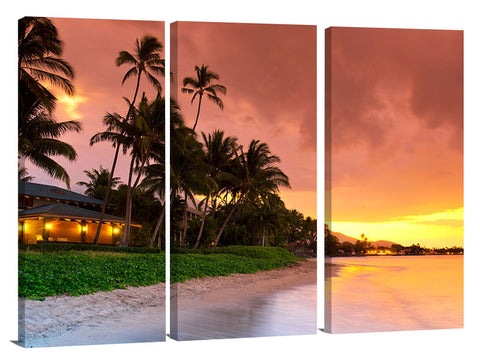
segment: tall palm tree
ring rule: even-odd
[[[80,185],[86,187],[85,194],[93,198],[102,199],[108,185],[108,180],[110,176],[109,170],[104,168],[100,165],[99,169],[85,170],[83,171],[90,180],[88,182],[84,181],[80,181],[75,184]],[[111,184],[112,188],[114,188],[120,184],[121,182],[119,177],[113,177]]]
[[[70,179],[68,174],[65,169],[52,158],[52,156],[62,156],[66,158],[70,161],[74,161],[78,155],[72,146],[58,139],[68,131],[74,131],[78,132],[82,129],[79,121],[72,121],[56,122],[46,110],[42,102],[29,90],[25,90],[24,103],[29,105],[25,108],[29,110],[23,114],[23,120],[18,132],[18,150],[19,156],[29,160],[48,174],[54,178],[59,179],[65,182],[68,188],[70,188]]]
[[[140,85],[140,81],[143,73],[159,92],[161,91],[161,83],[154,75],[164,75],[165,67],[164,59],[161,59],[160,52],[163,48],[162,44],[154,37],[146,35],[140,41],[136,39],[136,46],[133,54],[122,50],[116,60],[116,65],[120,66],[125,64],[133,66],[126,72],[122,80],[122,86],[129,77],[136,76],[136,85],[132,102],[130,103],[127,114],[123,120],[127,122],[130,120],[131,114],[136,101]],[[109,184],[105,196],[94,241],[94,244],[97,244],[105,212],[108,202],[110,194],[111,180],[113,178],[119,154],[120,144],[115,144],[115,153],[110,174]]]
[[[160,229],[163,223],[166,209],[165,196],[165,145],[164,141],[158,144],[152,151],[151,155],[154,163],[145,167],[145,177],[140,185],[144,189],[151,193],[156,194],[163,202],[162,210],[157,221],[148,246],[151,247],[154,245],[156,239],[158,239],[158,246],[160,249],[161,237],[161,233]],[[176,138],[181,135],[177,128],[184,126],[183,119],[179,107],[175,101],[171,98],[170,105],[170,119],[171,135],[174,143],[180,139]]]
[[[210,197],[212,193],[217,191],[223,178],[230,176],[231,175],[227,171],[238,147],[236,137],[225,137],[224,131],[214,130],[212,134],[208,134],[208,136],[202,132],[202,136],[205,148],[205,163],[207,167],[207,179],[209,179],[212,186],[207,186],[208,189],[204,203],[204,207],[200,227],[194,247],[198,249],[202,235]]]
[[[259,198],[263,198],[269,195],[278,193],[279,186],[283,186],[290,187],[288,177],[277,165],[280,161],[279,156],[272,155],[269,147],[266,143],[262,143],[258,140],[252,140],[246,152],[240,147],[241,152],[234,160],[234,164],[232,168],[232,172],[235,176],[234,180],[224,193],[231,198],[229,204],[231,209],[217,235],[214,244],[215,249],[227,224],[236,210],[245,203],[254,202]]]
[[[182,231],[180,237],[180,245],[183,246],[187,230],[187,218],[188,199],[195,204],[195,199],[194,195],[198,194],[205,193],[206,179],[206,174],[204,162],[204,155],[202,144],[196,140],[195,135],[192,129],[185,126],[182,118],[178,116],[175,122],[171,122],[170,127],[171,140],[170,143],[171,150],[170,173],[170,185],[171,213],[175,217],[174,204],[179,194],[182,193],[183,197],[182,207],[183,211],[180,221],[176,218],[175,221],[180,222]]]
[[[195,66],[196,78],[192,77],[187,77],[183,79],[183,86],[181,91],[185,93],[194,93],[190,103],[193,103],[198,94],[198,108],[193,129],[194,132],[197,125],[201,107],[202,99],[204,95],[218,106],[222,111],[224,107],[222,99],[216,93],[226,94],[226,87],[219,84],[209,84],[214,80],[220,80],[220,76],[215,72],[208,70],[209,66],[203,65],[201,67]]]
[[[55,86],[61,89],[68,95],[74,95],[75,89],[71,81],[74,77],[74,71],[70,64],[61,58],[63,42],[58,37],[58,32],[56,28],[49,19],[42,17],[24,17],[18,21],[18,52],[19,102],[19,115],[29,112],[28,105],[23,103],[23,96],[26,90],[32,93],[41,103],[46,111],[50,113],[54,110],[55,106],[56,98],[41,82],[46,82]]]
[[[150,158],[153,149],[158,145],[164,146],[165,112],[165,98],[161,98],[159,93],[153,102],[149,103],[144,93],[137,109],[133,110],[132,127],[132,148],[127,191],[126,222],[124,234],[123,238],[120,244],[122,246],[128,246],[128,241],[130,233],[131,217],[133,198],[133,190],[137,187],[145,166]],[[133,181],[134,164],[137,164],[136,173],[137,171],[136,179]]]

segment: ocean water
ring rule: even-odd
[[[344,257],[328,258],[327,262],[338,265],[332,277],[326,279],[325,290],[326,299],[325,314],[325,328],[327,332],[343,333],[413,330],[463,328],[463,255],[434,256],[398,256]]]
[[[178,310],[178,332],[174,338],[181,340],[191,340],[237,338],[276,336],[317,334],[316,317],[316,283],[308,285],[296,286],[278,291],[267,295],[249,297],[245,299],[229,299],[223,303],[216,302],[192,308]]]

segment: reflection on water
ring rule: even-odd
[[[255,297],[248,297],[247,300],[231,299],[223,303],[205,304],[195,308],[178,310],[178,333],[174,338],[181,340],[215,339],[230,338],[293,335],[316,334],[316,284],[292,287],[292,288],[274,293]]]
[[[339,265],[337,275],[326,279],[326,331],[336,333],[432,329],[463,328],[463,256],[451,256],[413,256],[330,258],[328,262]]]

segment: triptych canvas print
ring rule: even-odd
[[[319,329],[332,333],[463,328],[463,31],[350,28],[328,28],[325,33],[325,221],[317,222],[317,126],[323,122],[317,115],[317,50],[317,26],[232,23],[135,21],[26,17],[18,21],[18,254],[19,344],[24,347],[40,347],[165,341],[167,335],[177,341],[316,334]],[[325,286],[325,324],[317,324],[317,287]],[[323,254],[317,260],[318,229],[324,226]],[[170,27],[170,49],[165,48],[165,25]],[[325,266],[325,278],[317,277],[317,266]]]

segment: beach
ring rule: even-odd
[[[315,334],[317,330],[316,317],[316,283],[317,267],[316,259],[311,259],[270,271],[260,271],[254,274],[235,274],[230,276],[190,280],[172,285],[171,320],[171,337],[178,340],[196,340],[297,335]]]
[[[309,259],[293,264],[289,264],[285,267],[280,268],[267,271],[259,271],[253,274],[233,274],[229,276],[210,277],[187,280],[183,283],[176,283],[172,284],[171,288],[172,308],[178,299],[182,299],[177,303],[184,307],[201,306],[202,303],[214,302],[233,297],[238,298],[264,295],[287,288],[294,286],[316,283],[317,265],[316,259]]]
[[[19,308],[24,308],[26,312],[20,311],[20,322],[25,321],[25,347],[54,346],[155,341],[163,341],[165,337],[165,283],[155,285],[143,287],[133,287],[75,297],[67,295],[48,297],[43,301],[19,299]],[[210,307],[223,304],[230,298],[243,302],[294,287],[316,284],[316,259],[311,259],[269,271],[260,271],[254,274],[233,274],[229,276],[211,277],[188,280],[184,283],[172,284],[172,308],[179,304],[183,310],[196,310],[206,304]]]

